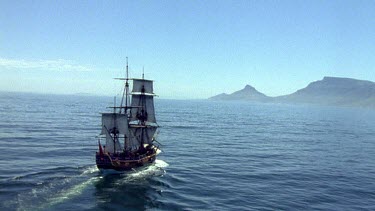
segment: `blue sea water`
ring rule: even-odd
[[[110,97],[0,93],[0,210],[274,210],[375,210],[375,111],[357,108],[328,107],[301,105],[256,104],[250,103],[173,100],[156,99],[157,118],[161,128],[158,141],[162,144],[162,151],[155,164],[144,169],[124,175],[101,176],[95,165],[96,137],[100,131],[100,113],[114,101]]]

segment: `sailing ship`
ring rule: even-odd
[[[120,106],[108,107],[113,108],[113,112],[109,113],[102,113],[102,125],[101,132],[99,136],[98,145],[99,149],[96,153],[96,164],[99,170],[104,173],[119,173],[135,169],[153,163],[160,151],[159,147],[157,144],[156,137],[158,126],[155,116],[154,101],[153,80],[144,79],[144,72],[141,79],[128,77],[128,60],[126,66],[126,78],[116,78],[116,79],[125,81],[123,93]],[[132,91],[129,93],[129,82],[132,82]],[[100,143],[105,138],[105,145]]]

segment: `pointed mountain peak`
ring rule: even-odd
[[[216,100],[239,100],[256,101],[265,102],[269,100],[269,97],[258,91],[252,86],[251,85],[247,85],[242,89],[237,91],[232,93],[233,94],[227,94],[223,93],[212,97],[209,99]]]
[[[254,87],[250,85],[246,85],[244,88],[231,94],[232,96],[236,96],[240,97],[240,96],[244,98],[250,98],[248,97],[253,98],[255,96],[267,97],[262,93],[261,93],[254,88]]]
[[[250,85],[246,85],[244,88],[244,90],[254,90],[255,88]]]

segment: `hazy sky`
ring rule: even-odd
[[[121,83],[111,79],[125,73],[126,57],[129,57],[130,72],[132,77],[141,77],[143,65],[146,77],[155,80],[155,91],[162,98],[204,98],[224,92],[230,93],[240,89],[249,84],[265,94],[272,96],[288,94],[306,86],[309,82],[319,80],[326,76],[348,77],[375,81],[375,1],[314,0],[308,1],[263,1],[259,0],[207,1],[67,1],[12,1],[0,0],[0,90],[51,93],[88,93],[113,96],[120,93]]]

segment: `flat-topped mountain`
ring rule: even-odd
[[[276,97],[276,101],[290,102],[299,103],[312,103],[316,104],[339,105],[348,105],[371,106],[375,106],[375,83],[370,81],[352,79],[348,78],[328,77],[324,77],[323,80],[316,81],[311,83],[305,88],[299,90],[292,94],[278,97]]]
[[[358,106],[369,107],[375,107],[375,83],[370,81],[360,80],[348,78],[330,77],[325,77],[321,80],[317,81],[311,83],[306,87],[297,91],[294,93],[287,95],[275,97],[269,97],[259,92],[254,88],[248,85],[243,89],[231,94],[222,94],[209,98],[213,100],[239,100],[250,101],[265,102],[288,103],[306,103],[330,105]]]
[[[214,100],[239,100],[254,101],[265,102],[270,100],[271,98],[262,93],[258,91],[253,87],[249,85],[246,85],[244,88],[231,94],[229,94],[223,93],[209,98],[209,99]]]

